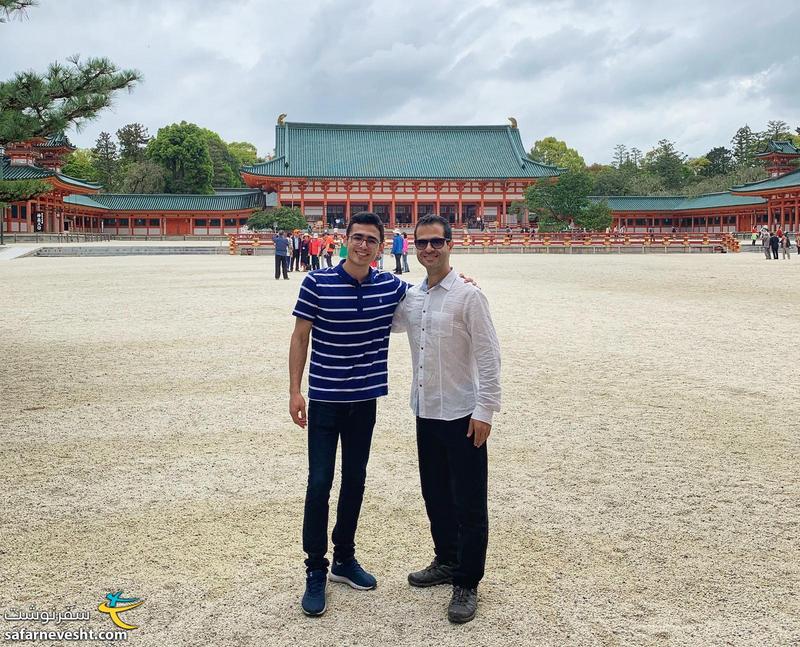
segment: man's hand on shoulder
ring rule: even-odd
[[[481,447],[487,440],[491,432],[491,424],[472,418],[470,420],[467,436],[473,438],[474,447]]]
[[[305,428],[307,423],[306,404],[304,397],[299,393],[290,395],[289,411],[293,421],[293,422],[301,428]]]
[[[464,273],[459,273],[459,277],[463,280],[463,282],[471,284],[477,288],[480,289],[480,288],[474,279],[471,277],[466,276]]]

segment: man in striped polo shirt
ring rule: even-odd
[[[330,579],[363,590],[375,589],[376,579],[355,560],[355,532],[362,502],[372,435],[376,413],[376,398],[388,393],[387,357],[392,320],[396,306],[405,295],[408,285],[393,274],[375,270],[369,266],[379,253],[384,237],[384,225],[375,214],[364,212],[352,216],[346,231],[348,255],[345,261],[334,267],[314,271],[305,276],[293,314],[296,318],[290,349],[290,413],[295,424],[308,430],[309,473],[304,512],[303,543],[307,576],[302,608],[307,615],[318,616],[326,611],[328,502],[333,480],[338,439],[342,439],[342,474],[336,521],[332,536],[334,548]],[[309,336],[312,340],[309,374],[309,413],[300,389],[307,356]]]

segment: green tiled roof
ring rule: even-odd
[[[64,147],[75,148],[71,143],[65,134],[62,132],[48,137],[46,142],[42,144],[36,146],[40,148],[53,147]]]
[[[89,207],[105,209],[112,211],[185,211],[189,212],[208,211],[229,211],[259,209],[263,207],[263,201],[261,191],[251,191],[247,193],[243,192],[228,194],[211,195],[179,194],[100,194],[92,195],[89,201],[83,200],[77,200],[78,196],[70,195],[64,201]]]
[[[63,198],[64,203],[105,210],[110,209],[87,196],[79,194],[71,194]]]
[[[593,196],[588,199],[592,202],[606,201],[609,207],[613,211],[645,212],[658,211],[682,211],[766,204],[765,199],[758,197],[737,196],[727,192],[700,195],[695,197],[679,196],[613,196],[607,197]]]
[[[800,186],[800,169],[777,177],[733,187],[731,191],[738,194],[739,193],[762,192]]]
[[[278,177],[424,179],[490,179],[555,177],[564,171],[529,159],[523,146],[518,129],[507,126],[410,126],[319,124],[286,122],[276,126],[276,157],[268,162],[245,167],[241,171],[255,175]]]
[[[757,156],[764,156],[776,153],[785,154],[800,155],[800,150],[789,140],[780,141],[770,140],[766,146],[766,150],[758,154]]]
[[[3,179],[10,180],[43,179],[55,177],[63,183],[78,187],[99,190],[102,185],[71,177],[54,171],[31,165],[15,165],[10,164],[8,158],[3,161]]]

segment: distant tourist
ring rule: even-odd
[[[766,259],[769,260],[771,259],[770,252],[770,235],[769,231],[765,227],[761,234],[763,251]]]
[[[345,238],[342,238],[339,243],[339,253],[338,255],[341,260],[348,258],[348,252],[346,240]]]
[[[311,263],[311,269],[313,270],[320,269],[320,257],[322,253],[322,241],[317,233],[314,233],[309,244],[309,251]]]
[[[758,234],[754,228],[751,234],[752,247],[753,246],[755,246],[758,238]]]
[[[332,268],[332,258],[335,251],[336,245],[335,241],[334,236],[326,232],[323,239],[323,254],[328,268]]]
[[[301,238],[298,230],[295,230],[291,238],[291,258],[289,271],[299,271],[301,247]]]
[[[403,238],[400,230],[395,228],[392,244],[392,253],[395,257],[396,265],[394,273],[399,275],[403,273],[402,261],[403,247]]]
[[[789,233],[785,232],[780,240],[780,245],[782,252],[782,258],[788,260],[790,257],[791,242],[790,241]]]
[[[780,244],[780,239],[776,232],[770,236],[769,241],[770,248],[772,252],[772,258],[776,260],[778,259],[778,251]]]
[[[275,279],[279,280],[282,272],[283,278],[288,280],[289,252],[289,241],[285,236],[283,231],[279,231],[277,235],[273,237],[273,241],[275,250]]]
[[[403,236],[403,248],[402,257],[403,267],[403,271],[407,273],[410,272],[408,261],[408,250],[409,246],[408,235],[404,231]]]
[[[302,269],[302,271],[307,272],[310,267],[310,261],[309,257],[310,251],[310,237],[308,234],[304,234],[301,240],[300,253],[300,262]]]

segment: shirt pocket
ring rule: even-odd
[[[433,312],[431,315],[431,331],[434,336],[439,337],[450,337],[453,333],[453,315],[445,312]]]

